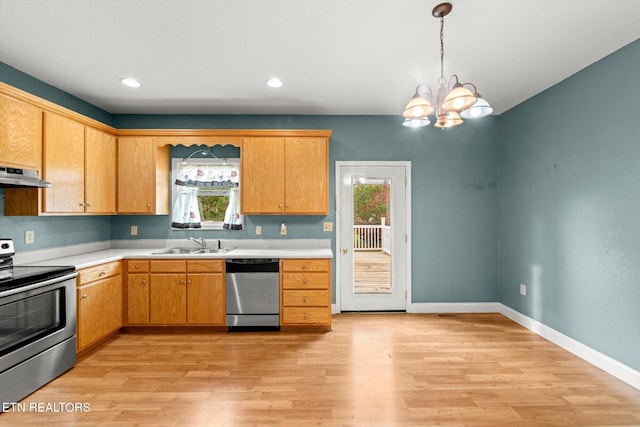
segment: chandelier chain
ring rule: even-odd
[[[444,53],[444,16],[440,16],[440,59],[441,71],[440,80],[444,82],[444,67],[443,63]]]

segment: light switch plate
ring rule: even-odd
[[[333,231],[333,223],[331,222],[323,222],[323,231],[325,232],[329,232]]]
[[[35,240],[35,235],[34,231],[30,230],[31,231],[25,231],[24,242],[26,244],[33,244]]]
[[[262,227],[259,225],[258,224],[255,228],[255,234],[257,235],[261,235],[262,233]]]
[[[130,233],[132,236],[136,236],[138,233],[138,227],[136,225],[132,225],[131,228]]]

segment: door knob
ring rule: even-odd
[[[342,254],[346,254],[348,253],[348,249],[346,248],[342,248],[341,250]]]

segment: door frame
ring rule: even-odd
[[[342,268],[341,255],[340,249],[341,247],[341,226],[340,197],[341,175],[343,167],[404,167],[406,175],[406,184],[405,189],[406,193],[405,202],[405,225],[406,229],[405,250],[406,257],[405,262],[405,290],[406,294],[405,303],[406,312],[409,312],[411,305],[411,293],[412,287],[411,270],[412,248],[411,217],[411,161],[335,161],[335,192],[336,244],[334,252],[335,264],[335,295],[336,301],[334,313],[341,313]]]

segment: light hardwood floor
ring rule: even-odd
[[[640,425],[640,392],[532,333],[499,314],[424,315],[416,314],[352,314],[335,316],[332,333],[224,333],[177,335],[162,334],[146,335],[123,334],[77,364],[75,368],[28,397],[24,402],[77,402],[90,404],[90,413],[7,413],[0,415],[0,426],[46,425],[51,426],[311,426],[579,426]]]

